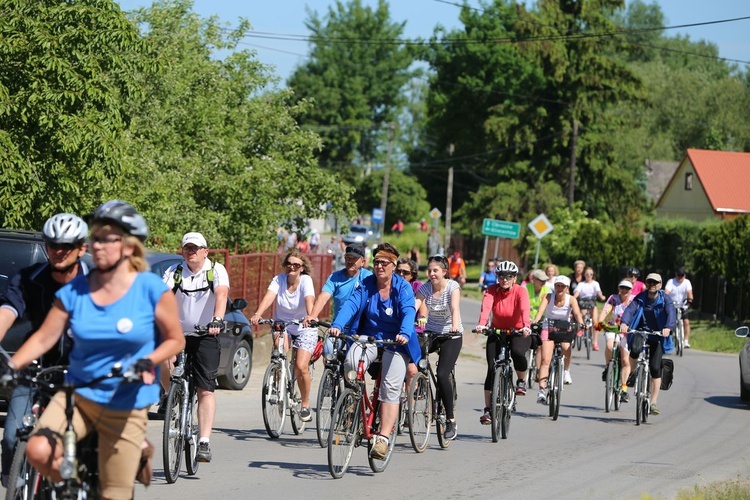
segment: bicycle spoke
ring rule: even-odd
[[[328,438],[328,459],[329,471],[334,478],[338,479],[342,477],[346,471],[353,452],[354,447],[359,438],[358,432],[360,415],[358,395],[352,389],[347,389],[340,397],[333,414],[331,428]]]
[[[419,453],[423,452],[427,448],[432,420],[432,411],[433,405],[429,382],[426,376],[421,372],[412,378],[409,390],[407,402],[407,418],[410,437],[414,450]]]

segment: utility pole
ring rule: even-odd
[[[380,238],[381,243],[385,230],[386,211],[389,185],[390,163],[393,143],[395,132],[395,124],[391,122],[388,124],[389,128],[389,136],[386,160],[381,197],[381,208],[383,215],[383,222],[381,223]]]
[[[444,252],[447,253],[450,246],[451,234],[452,201],[453,183],[453,177],[454,171],[453,167],[450,167],[448,173],[448,177],[445,223],[445,237]]]
[[[568,202],[570,208],[574,204],[575,181],[576,161],[577,149],[578,127],[578,122],[574,117],[573,122],[573,126],[571,146],[571,156],[569,176],[568,197]]]

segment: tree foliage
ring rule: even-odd
[[[389,227],[398,220],[406,222],[416,222],[423,218],[427,218],[430,207],[426,200],[426,191],[414,177],[398,170],[391,170],[389,177],[389,184],[386,215],[384,227]],[[357,188],[355,199],[358,207],[363,211],[368,212],[375,207],[380,208],[384,175],[385,170],[378,170],[371,175],[362,178]]]

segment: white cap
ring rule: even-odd
[[[558,275],[560,276],[555,277],[553,282],[555,285],[559,283],[561,283],[568,287],[570,286],[570,278],[566,276],[562,275]]]
[[[206,240],[203,235],[197,232],[189,232],[184,235],[182,239],[182,248],[189,244],[192,244],[198,247],[208,248]]]
[[[633,283],[628,280],[623,280],[619,283],[618,287],[626,287],[632,289],[633,287]]]

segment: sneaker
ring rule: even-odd
[[[455,422],[453,421],[447,420],[446,425],[444,433],[444,438],[450,440],[454,440],[457,435],[457,427]]]
[[[607,370],[608,370],[607,367],[605,367],[602,373],[602,381],[605,382],[606,382]]]
[[[626,383],[627,387],[634,387],[635,383],[636,375],[635,373],[631,373],[628,377],[627,381]]]
[[[370,457],[377,459],[383,459],[387,456],[389,444],[388,438],[382,435],[378,435],[374,437],[375,441],[370,452]]]
[[[620,394],[620,401],[621,403],[625,403],[629,402],[629,394],[627,391],[623,390],[622,390]]]
[[[652,403],[650,406],[650,414],[657,415],[661,414],[659,409],[656,405]]]
[[[544,389],[539,389],[538,393],[537,402],[539,404],[547,405],[547,401],[546,390]]]
[[[567,385],[571,385],[572,383],[572,379],[569,370],[564,370],[564,384]]]
[[[309,422],[312,420],[312,416],[311,411],[309,407],[302,407],[300,411],[300,419],[304,422]]]
[[[685,348],[689,348],[691,347],[688,341],[689,340],[685,340],[684,342],[684,346]]]
[[[483,425],[490,425],[491,423],[491,415],[489,409],[490,408],[485,408],[484,411],[483,415],[480,416],[480,423]]]
[[[211,455],[211,451],[209,442],[199,442],[198,449],[196,455],[196,461],[201,462],[210,462],[212,457]]]
[[[520,379],[517,382],[516,395],[523,396],[525,396],[527,391],[526,388],[526,382]]]
[[[167,400],[167,396],[165,393],[160,399],[157,411],[157,414],[162,416],[166,414]]]

